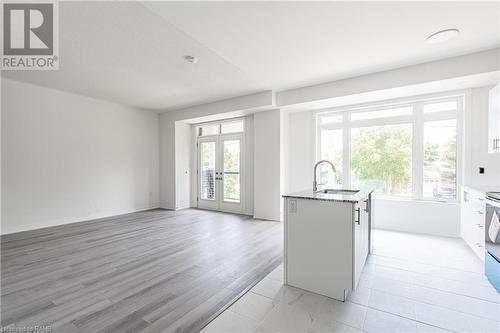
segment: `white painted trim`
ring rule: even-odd
[[[14,234],[21,232],[32,231],[46,229],[56,227],[62,225],[67,225],[79,223],[84,222],[88,222],[123,215],[135,213],[157,209],[162,209],[159,203],[155,203],[149,206],[139,206],[131,209],[125,210],[112,210],[96,214],[92,214],[85,217],[56,219],[49,225],[32,228],[32,225],[24,226],[11,232],[3,233],[2,231],[1,235],[5,235]],[[168,210],[173,210],[171,209],[165,209]]]

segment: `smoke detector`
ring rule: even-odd
[[[189,55],[185,55],[187,56],[184,56],[184,58],[187,62],[192,63],[196,63],[200,60],[197,57]]]

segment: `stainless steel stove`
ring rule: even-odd
[[[500,192],[487,192],[486,202],[485,225],[485,246],[486,250],[485,255],[485,273],[488,279],[496,289],[500,292],[500,216]]]

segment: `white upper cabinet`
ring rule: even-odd
[[[488,128],[488,153],[500,153],[500,84],[490,90],[489,95],[489,105]]]

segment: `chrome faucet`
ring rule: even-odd
[[[330,164],[334,173],[336,173],[336,169],[332,162],[331,162],[327,160],[321,160],[317,162],[314,167],[314,174],[313,187],[313,191],[315,192],[318,190],[317,185],[317,168],[320,164],[325,163],[326,163]]]

